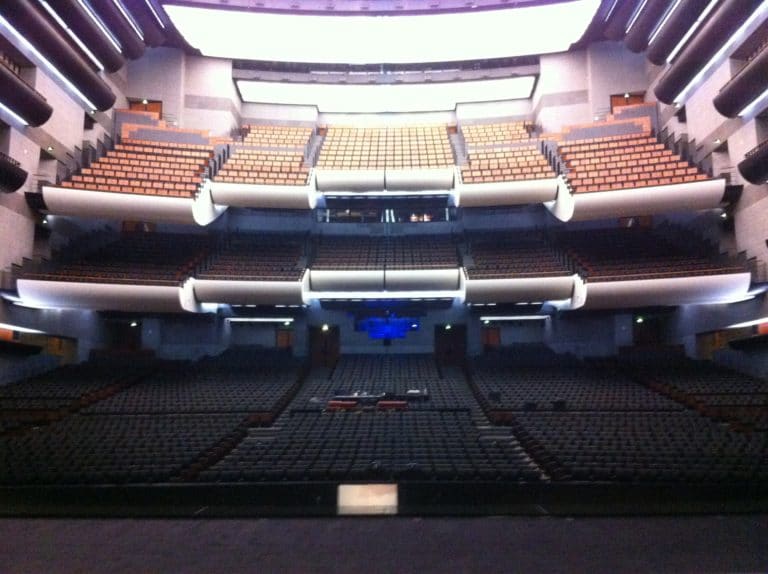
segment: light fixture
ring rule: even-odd
[[[726,212],[722,212],[720,216],[723,219],[727,219],[728,217],[728,213]]]
[[[87,46],[66,23],[61,18],[55,10],[44,0],[38,0],[43,7],[60,26],[90,59],[99,71],[103,71],[104,67],[100,60],[95,56]]]
[[[644,323],[644,317],[640,316],[638,316],[637,318],[636,316],[635,322],[636,324],[640,324]]]
[[[142,32],[133,19],[127,12],[125,8],[120,0],[112,0],[112,2],[118,9],[134,31],[140,40],[143,41],[144,37]]]
[[[85,12],[102,33],[118,52],[122,53],[122,49],[117,39],[112,34],[96,14],[88,3],[84,0],[78,0],[78,2]]]
[[[160,17],[155,8],[152,2],[152,0],[144,0],[146,5],[148,6],[150,10],[157,22],[161,28],[165,29],[165,24]]]
[[[96,105],[91,102],[78,88],[47,59],[38,51],[36,47],[27,40],[25,36],[20,33],[2,16],[0,16],[0,29],[4,29],[8,31],[23,49],[22,51],[28,53],[29,57],[39,66],[43,67],[59,80],[70,92],[78,97],[82,102],[86,104],[88,109],[95,109]]]
[[[549,319],[549,315],[521,315],[517,316],[511,315],[513,316],[482,316],[480,320],[492,322],[507,321],[545,321]]]
[[[48,220],[47,217],[44,217],[41,222],[43,225],[47,225],[48,224]]]
[[[523,99],[531,98],[536,80],[536,76],[529,75],[509,78],[472,80],[458,82],[390,84],[367,84],[291,83],[240,79],[236,81],[243,102],[266,103],[276,103],[293,105],[316,106],[320,112],[361,113],[453,111],[459,103]]]
[[[230,59],[293,62],[364,64],[390,63],[397,64],[475,60],[564,52],[582,37],[600,5],[600,0],[573,0],[569,2],[549,3],[543,5],[457,13],[447,12],[425,15],[401,15],[384,17],[365,15],[298,15],[294,13],[273,13],[165,4],[164,9],[176,28],[191,46],[200,50],[203,55]],[[312,38],[318,30],[323,30],[323,42],[288,42],[286,38]],[[466,37],[468,30],[484,30],[470,42],[454,41],[449,39]],[[227,34],[212,34],[210,30],[225,30]]]
[[[743,109],[738,115],[743,118],[749,118],[754,115],[759,111],[768,106],[768,88],[763,93],[756,98]]]
[[[691,94],[704,80],[708,75],[728,57],[733,50],[743,42],[746,37],[765,21],[766,16],[768,16],[768,2],[762,2],[739,28],[735,33],[731,35],[717,52],[678,95],[673,101],[685,102]]]
[[[411,329],[416,329],[418,328],[418,324],[416,323],[412,323],[411,325]]]
[[[768,323],[768,317],[763,317],[761,318],[752,320],[740,323],[730,325],[726,327],[727,329],[742,328],[760,325],[764,323]]]
[[[138,326],[138,322],[137,321],[133,321],[130,323],[130,327],[134,328]]]
[[[17,325],[5,323],[0,322],[0,329],[15,331],[20,333],[37,334],[44,334],[44,332],[39,330],[24,327]]]
[[[451,330],[452,328],[451,324],[446,324],[445,327],[444,327],[446,331]]]
[[[321,331],[326,332],[329,330],[329,325],[327,324],[323,324],[321,327]]]
[[[671,5],[664,15],[655,29],[650,36],[648,42],[649,45],[652,44],[660,32],[664,27],[681,2],[683,0],[675,0],[675,3]]]
[[[46,151],[49,152],[53,152],[54,149],[52,145],[51,147],[50,145],[46,147]]]
[[[706,18],[710,12],[719,1],[720,0],[711,0],[707,6],[681,39],[669,54],[666,62],[671,63],[675,57]]]
[[[647,2],[647,0],[643,0],[639,6],[637,7],[628,24],[625,30],[625,33],[629,33],[631,29],[634,25],[639,17]]]
[[[485,319],[484,321],[483,319],[483,324],[486,325],[490,324],[490,320],[489,319]]]
[[[148,104],[148,100],[145,98],[146,99],[142,99],[141,103],[144,105],[147,105]]]
[[[290,326],[292,323],[292,321],[288,320],[287,320],[283,322],[283,326]]]
[[[716,138],[714,142],[716,145],[720,145],[722,142],[720,138]]]
[[[0,111],[6,114],[11,117],[13,121],[23,126],[27,126],[29,123],[15,112],[6,106],[0,101]]]
[[[284,324],[293,322],[293,318],[287,317],[234,317],[232,318],[227,318],[226,321],[232,323],[280,323]]]

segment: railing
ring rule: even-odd
[[[16,167],[20,167],[20,163],[16,160],[8,155],[2,152],[0,152],[0,159],[2,159],[14,166]]]

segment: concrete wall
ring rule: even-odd
[[[241,101],[232,78],[232,60],[198,57],[187,55],[186,60],[186,73],[183,86],[184,98],[183,127],[193,129],[207,129],[215,136],[228,136],[233,128],[237,128],[241,123]]]
[[[137,60],[130,61],[127,66],[127,77],[126,98],[137,99],[159,100],[163,102],[163,115],[176,121],[180,126],[184,126],[184,98],[186,67],[186,58],[183,52],[176,48],[160,48],[147,49],[143,57]]]

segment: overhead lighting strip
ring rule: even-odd
[[[6,106],[0,101],[0,111],[6,114],[12,118],[15,122],[23,126],[27,126],[28,122],[23,118],[15,112]]]
[[[681,49],[685,46],[689,39],[699,27],[714,7],[720,0],[712,0],[705,9],[670,53],[667,58],[667,63],[671,63]]]
[[[4,17],[0,16],[0,29],[4,29],[8,31],[18,43],[22,45],[27,52],[37,60],[38,65],[42,66],[52,74],[70,90],[75,95],[87,105],[89,110],[95,110],[96,106],[67,78],[47,59],[21,34],[7,21]]]
[[[103,71],[104,67],[100,60],[96,57],[80,38],[76,34],[61,18],[55,10],[44,0],[38,0],[43,7],[59,25],[88,57],[92,61],[99,71]]]
[[[85,0],[77,0],[80,5],[86,13],[102,33],[118,52],[122,53],[122,49],[118,41],[108,29],[91,7]]]
[[[750,118],[757,114],[763,109],[768,106],[768,89],[767,89],[744,108],[738,115],[743,118]]]
[[[112,0],[112,2],[118,9],[134,31],[142,42],[144,38],[142,31],[134,21],[131,15],[127,12],[125,8],[119,0]]]
[[[648,41],[649,45],[653,43],[658,35],[667,23],[678,7],[683,0],[675,0],[675,3],[670,6],[657,26],[650,36]]]
[[[685,102],[691,94],[714,68],[722,63],[746,38],[754,29],[763,24],[768,16],[768,1],[764,1],[747,19],[734,34],[730,36],[724,44],[710,60],[678,95],[674,100],[675,103],[681,104]]]
[[[629,32],[636,22],[645,6],[646,6],[648,0],[643,0],[634,13],[631,18],[625,30],[625,33],[629,33]]]
[[[144,0],[146,5],[148,6],[151,12],[160,26],[164,29],[166,27],[164,23],[157,12],[152,1],[153,0]]]

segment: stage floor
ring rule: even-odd
[[[0,519],[0,571],[9,573],[78,572],[117,574],[143,572],[184,573],[241,572],[310,574],[314,572],[353,573],[512,573],[581,572],[598,573],[768,572],[768,514],[634,517],[491,517],[461,518],[435,517],[198,519]]]

